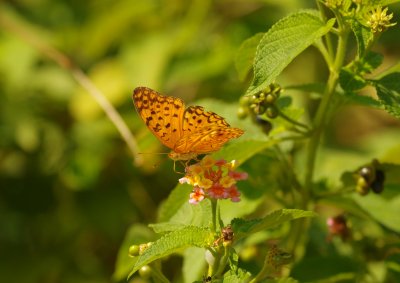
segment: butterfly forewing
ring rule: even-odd
[[[164,96],[154,90],[144,87],[139,87],[134,90],[133,97],[134,104],[137,111],[147,126],[158,139],[166,146],[172,149],[174,148],[178,140],[180,140],[183,134],[182,125],[183,117],[185,106],[182,100],[178,98],[168,96]]]
[[[213,112],[206,112],[203,107],[199,106],[191,106],[186,109],[184,113],[182,129],[183,129],[183,135],[190,134],[188,133],[196,131],[196,129],[205,127],[210,126],[215,126],[230,127],[228,123],[226,122],[224,118]]]

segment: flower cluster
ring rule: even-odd
[[[235,161],[229,162],[225,160],[215,160],[210,156],[205,156],[200,162],[186,167],[186,175],[178,181],[181,183],[186,183],[194,186],[193,190],[190,196],[189,202],[192,204],[196,204],[203,200],[205,197],[216,199],[231,199],[231,201],[236,202],[240,201],[240,194],[235,183],[240,180],[244,180],[248,177],[247,173],[234,171],[235,167]]]

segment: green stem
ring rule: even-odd
[[[326,125],[332,97],[335,92],[338,83],[339,73],[343,65],[345,57],[348,38],[349,33],[349,29],[343,21],[340,15],[336,14],[339,28],[338,43],[333,64],[329,65],[329,76],[326,88],[313,122],[313,129],[306,153],[305,175],[303,189],[301,204],[301,209],[313,209],[311,201],[315,165],[318,149],[323,131]],[[294,222],[290,232],[292,236],[288,238],[287,247],[294,253],[296,257],[301,257],[304,252],[304,245],[299,244],[306,240],[306,233],[303,232],[307,230],[311,220],[307,219],[301,219],[298,221]]]
[[[294,120],[286,115],[281,111],[278,108],[279,114],[279,116],[286,120],[292,124],[300,127],[303,128],[308,131],[310,130],[308,126],[295,120]]]
[[[212,216],[211,214],[212,220],[212,225],[211,230],[214,234],[216,233],[217,225],[217,220],[218,216],[217,213],[218,201],[219,200],[211,199],[211,208]]]
[[[341,32],[339,36],[337,50],[333,66],[329,66],[330,72],[325,93],[318,108],[314,121],[314,130],[308,146],[308,150],[306,160],[306,170],[304,184],[304,193],[302,209],[307,209],[310,196],[313,178],[318,147],[319,145],[321,136],[326,124],[327,116],[330,103],[338,83],[339,73],[344,61],[349,32],[349,31],[345,24],[342,22],[340,17],[338,17],[338,21]]]
[[[330,58],[333,54],[334,53],[333,50],[332,38],[330,33],[328,33],[323,37],[325,37],[325,41],[327,46],[327,50]],[[320,11],[321,18],[325,23],[327,20],[327,18],[325,12],[325,8],[321,2],[322,1],[316,0],[316,3],[319,11]]]
[[[153,276],[155,280],[156,278],[156,282],[165,283],[170,283],[170,281],[164,275],[161,271],[160,268],[160,266],[156,267],[155,266],[153,267],[150,266],[152,272],[152,276]]]
[[[273,270],[271,265],[269,264],[268,259],[268,254],[265,258],[263,267],[262,268],[256,276],[256,277],[252,279],[249,283],[265,282],[266,277],[271,274]]]

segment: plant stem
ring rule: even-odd
[[[334,60],[327,60],[334,63],[328,66],[329,70],[329,76],[326,88],[313,122],[313,129],[309,143],[307,147],[306,158],[304,183],[302,193],[301,208],[305,210],[313,209],[311,201],[314,173],[316,160],[318,149],[323,131],[326,125],[332,97],[335,92],[338,82],[340,69],[342,68],[344,62],[349,32],[349,28],[342,20],[341,16],[336,14],[339,28],[338,43]],[[306,240],[306,233],[303,231],[307,231],[310,223],[310,219],[301,219],[298,221],[294,222],[291,231],[292,237],[289,238],[287,244],[291,251],[298,257],[304,253],[304,245],[300,244],[302,242]]]
[[[310,130],[308,126],[302,123],[295,120],[294,120],[286,115],[281,111],[278,108],[279,114],[279,116],[292,124],[300,127],[306,130],[307,131],[309,131]]]
[[[212,216],[211,214],[212,220],[212,225],[211,230],[214,234],[216,233],[217,221],[217,212],[218,200],[212,199],[211,200],[211,210]]]
[[[338,21],[341,32],[338,39],[338,46],[336,52],[335,60],[333,66],[329,66],[329,70],[330,72],[325,93],[318,108],[314,121],[314,130],[309,143],[306,161],[306,170],[304,184],[304,192],[302,209],[307,209],[310,196],[313,178],[318,147],[320,142],[321,135],[327,122],[327,116],[331,99],[338,83],[339,73],[344,61],[349,32],[348,28],[341,20],[339,15]]]

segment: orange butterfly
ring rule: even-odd
[[[134,90],[133,97],[134,104],[137,111],[147,126],[158,139],[166,146],[172,150],[168,155],[172,160],[187,160],[194,159],[200,154],[210,153],[218,150],[227,142],[231,139],[236,138],[242,135],[244,131],[238,128],[233,128],[226,122],[224,118],[212,112],[206,112],[202,106],[191,106],[185,109],[185,104],[181,99],[169,96],[164,96],[157,92],[149,88],[143,87],[139,87]]]

